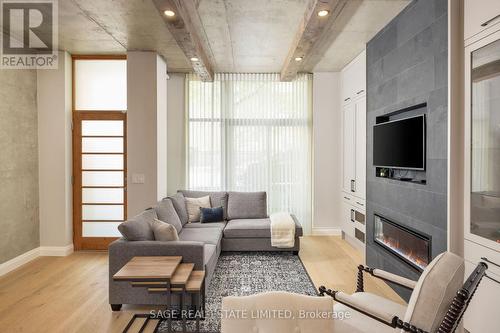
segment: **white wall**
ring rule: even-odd
[[[72,114],[71,57],[67,52],[59,52],[59,68],[55,70],[38,70],[37,75],[38,140],[39,146],[38,152],[39,164],[39,204],[40,226],[40,245],[44,247],[49,246],[61,247],[71,245],[73,240],[72,225],[72,136],[71,128]]]
[[[340,210],[341,168],[341,122],[340,99],[340,73],[313,73],[313,221],[312,234],[339,234],[341,226],[340,221]]]
[[[154,52],[131,51],[127,53],[127,182],[127,214],[130,218],[143,210],[155,204],[166,187],[163,183],[166,179],[166,170],[163,169],[164,161],[159,160],[158,156],[164,153],[166,143],[158,142],[160,138],[165,136],[158,122],[159,118],[163,122],[165,110],[166,89],[160,86],[162,80],[166,80],[166,66],[161,58]]]
[[[157,178],[157,199],[159,200],[167,196],[167,116],[167,65],[157,54],[157,72],[156,76],[157,84]]]
[[[167,165],[168,176],[167,183],[168,187],[167,191],[169,195],[175,194],[177,190],[185,188],[186,181],[185,172],[186,174],[185,153],[186,136],[185,113],[185,74],[175,73],[171,73],[170,78],[167,83],[168,102],[167,111],[167,122],[168,126],[167,135]]]

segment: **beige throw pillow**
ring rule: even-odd
[[[193,198],[189,198],[187,197],[185,198],[187,211],[188,213],[188,223],[201,221],[200,220],[200,208],[211,208],[210,197],[208,196],[203,196],[205,197]]]
[[[154,235],[156,241],[174,241],[179,240],[178,234],[176,228],[172,225],[168,223],[166,223],[157,219],[154,219],[151,223],[151,227],[153,231]]]

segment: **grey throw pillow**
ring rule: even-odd
[[[154,209],[148,209],[122,223],[118,227],[118,229],[123,236],[125,238],[130,241],[137,241],[154,240],[154,235],[151,226],[151,224],[156,217],[157,219],[157,215]]]
[[[158,219],[169,224],[173,225],[179,234],[182,229],[182,224],[170,198],[166,198],[159,202],[157,206],[154,208],[157,214]]]
[[[151,225],[154,235],[156,241],[175,241],[179,240],[178,234],[176,228],[172,225],[168,223],[166,223],[155,218],[151,224]]]
[[[228,192],[228,203],[227,216],[228,220],[236,219],[240,219],[267,218],[267,199],[266,192]]]
[[[184,195],[181,193],[176,193],[176,194],[169,197],[167,197],[171,200],[174,207],[180,220],[182,225],[185,225],[188,221],[188,215],[186,207]]]

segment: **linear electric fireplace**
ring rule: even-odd
[[[374,239],[375,243],[381,246],[413,267],[422,272],[431,260],[431,237],[400,225],[379,215],[375,214],[374,225]]]

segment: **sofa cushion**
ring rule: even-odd
[[[188,221],[188,216],[185,201],[185,199],[182,193],[176,193],[176,194],[169,197],[167,198],[171,199],[173,205],[178,215],[182,225],[185,225]]]
[[[160,220],[171,225],[176,229],[177,233],[181,233],[180,232],[182,228],[182,224],[170,198],[166,198],[157,203],[157,207],[154,207],[159,220]]]
[[[269,217],[264,219],[240,219],[230,220],[224,230],[224,237],[229,238],[271,238],[270,227],[270,221]]]
[[[206,197],[194,198],[185,197],[187,211],[188,213],[188,223],[196,222],[200,221],[200,208],[211,208],[211,205],[209,196],[204,196]]]
[[[270,221],[269,217],[264,219],[236,219],[228,221],[227,225],[224,229],[224,237],[229,238],[271,238],[270,225]],[[296,226],[295,233],[295,237],[299,237],[303,235],[303,231],[302,227],[299,223],[294,215],[292,215]]]
[[[202,242],[208,244],[218,245],[222,237],[222,231],[217,228],[183,228],[178,238],[182,241],[195,241]]]
[[[176,228],[172,225],[168,223],[162,221],[158,219],[154,219],[152,223],[151,222],[151,227],[153,231],[155,240],[158,241],[175,241],[179,240],[178,234]]]
[[[266,192],[228,192],[227,217],[228,220],[239,219],[258,219],[267,218],[267,199]]]
[[[132,241],[141,241],[154,240],[154,234],[152,229],[151,224],[156,217],[157,219],[157,215],[154,209],[148,209],[133,217],[122,223],[118,227],[118,229],[125,239]]]
[[[222,231],[225,227],[227,223],[226,221],[220,221],[222,222],[205,223],[195,222],[186,224],[184,227],[185,228],[201,228],[199,229],[206,228],[217,228],[221,230]]]
[[[203,197],[208,195],[210,197],[211,207],[223,207],[224,215],[225,220],[227,216],[227,192],[221,191],[212,192],[210,191],[203,191],[183,190],[179,190],[178,192],[183,194],[184,197],[196,198]]]

